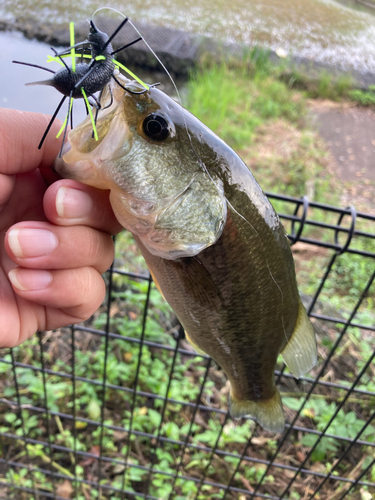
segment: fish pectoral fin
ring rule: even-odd
[[[279,392],[275,387],[275,394],[271,399],[264,401],[236,400],[232,394],[230,394],[230,413],[233,418],[240,418],[249,415],[253,416],[265,430],[273,432],[282,432],[285,426],[285,421],[281,398]]]
[[[198,354],[205,355],[207,354],[195,344],[191,339],[189,335],[185,329],[185,335],[186,339],[195,350]]]
[[[163,298],[165,300],[166,300],[160,286],[158,281],[151,270],[150,269],[150,273],[154,283],[155,283],[157,289]]]
[[[315,366],[317,359],[317,348],[315,334],[311,323],[308,317],[305,308],[300,300],[298,315],[294,331],[291,337],[281,352],[283,358],[285,363],[295,377],[299,378]]]

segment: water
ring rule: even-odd
[[[336,2],[352,9],[359,11],[368,13],[372,15],[375,15],[375,1],[373,0],[333,0]]]
[[[50,47],[46,44],[35,41],[28,40],[19,33],[0,33],[0,66],[2,70],[0,73],[0,107],[52,114],[57,106],[62,97],[54,88],[45,86],[25,86],[25,82],[30,82],[48,79],[50,74],[39,69],[13,64],[11,60],[18,60],[46,66],[46,59],[47,55],[52,53]],[[78,103],[74,111],[74,118],[77,124],[86,116],[83,104]],[[63,109],[57,117],[63,120],[68,109]]]
[[[196,32],[217,38],[241,42],[250,45],[258,44],[275,49],[282,49],[289,53],[298,54],[313,60],[337,65],[346,69],[354,68],[363,71],[375,71],[375,16],[371,14],[373,10],[365,7],[356,0],[233,0],[229,3],[225,0],[157,0],[134,0],[126,5],[126,10],[122,0],[113,0],[110,4],[134,20]],[[0,0],[0,18],[26,18],[38,15],[38,20],[66,23],[72,20],[76,21],[89,18],[95,9],[103,6],[102,0],[61,1],[54,0]]]

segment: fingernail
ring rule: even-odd
[[[16,268],[11,270],[8,274],[8,276],[13,286],[18,289],[23,291],[40,290],[46,288],[52,281],[52,275],[48,271],[34,270]]]
[[[42,256],[50,254],[58,245],[58,241],[56,236],[48,230],[28,228],[19,228],[10,230],[8,237],[9,245],[14,255],[18,258],[25,258]]]
[[[79,218],[83,217],[89,213],[91,209],[93,204],[93,200],[88,194],[83,191],[72,188],[64,187],[64,186],[59,188],[56,197],[56,210],[59,217],[64,218]]]

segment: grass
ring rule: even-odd
[[[285,66],[280,68],[280,72],[279,77],[291,88],[304,91],[307,97],[312,98],[328,99],[334,101],[340,101],[350,99],[350,91],[353,90],[354,82],[351,76],[347,74],[343,74],[336,77],[329,72],[325,70],[320,71],[313,76],[296,67],[290,67],[286,68]]]
[[[368,91],[358,90],[360,89],[354,89],[348,92],[349,97],[354,101],[358,102],[359,103],[363,106],[374,106],[375,104],[375,85],[370,85]]]
[[[375,85],[369,85],[368,89],[362,89],[356,88],[356,83],[352,76],[348,73],[344,73],[335,75],[327,70],[319,70],[291,65],[288,59],[283,63],[278,66],[272,68],[274,77],[286,83],[289,88],[303,91],[307,97],[315,99],[326,99],[337,102],[342,101],[353,101],[362,106],[366,107],[375,105]]]
[[[264,60],[258,57],[250,68],[246,65],[235,67],[231,67],[225,64],[213,65],[204,71],[199,71],[193,74],[188,86],[188,109],[231,146],[236,149],[245,147],[254,140],[257,127],[268,121],[283,118],[294,124],[301,123],[306,112],[305,103],[296,92],[291,91],[284,83],[273,78]]]

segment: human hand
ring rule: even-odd
[[[102,191],[68,179],[60,179],[50,168],[60,149],[61,140],[54,139],[60,124],[53,125],[41,150],[36,148],[49,120],[49,116],[4,109],[0,109],[0,347],[13,347],[23,342],[38,330],[50,330],[87,319],[99,306],[104,298],[105,286],[101,275],[111,264],[114,254],[113,242],[110,235],[119,232],[121,228],[114,215],[109,202],[108,191]]]

